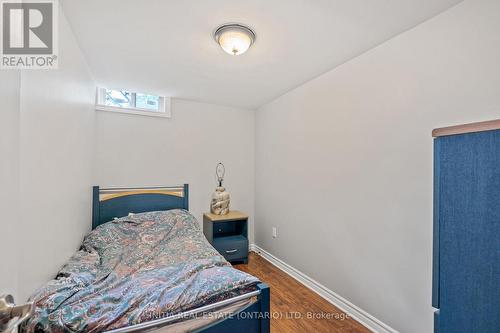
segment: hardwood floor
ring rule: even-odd
[[[248,264],[240,264],[233,267],[249,273],[257,277],[270,286],[271,294],[271,332],[276,333],[285,333],[290,332],[297,333],[308,332],[331,333],[341,332],[344,333],[365,333],[371,331],[366,328],[351,318],[346,318],[344,313],[312,291],[288,275],[254,252],[250,252]],[[317,319],[311,317],[316,315]]]

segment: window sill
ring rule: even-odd
[[[98,111],[102,111],[116,113],[126,114],[133,115],[137,115],[153,117],[170,118],[171,116],[170,112],[147,111],[140,110],[138,109],[126,108],[122,108],[112,107],[106,106],[96,105],[95,110]]]

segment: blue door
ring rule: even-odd
[[[492,131],[447,136],[435,138],[434,248],[433,269],[433,306],[438,309],[435,315],[435,332],[446,333],[500,333],[500,130]]]

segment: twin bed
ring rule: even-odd
[[[187,185],[172,187],[93,189],[92,231],[86,236],[80,250],[62,267],[56,278],[38,290],[31,298],[35,305],[35,315],[22,327],[25,332],[103,332],[121,333],[150,331],[163,333],[178,332],[245,332],[270,332],[269,288],[255,277],[235,269],[207,242],[196,219],[188,211],[188,201],[189,189]]]

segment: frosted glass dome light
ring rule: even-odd
[[[253,30],[246,26],[239,24],[224,24],[216,29],[214,36],[217,43],[221,46],[223,50],[229,54],[234,55],[239,55],[245,53],[254,42],[255,42],[256,36]]]

